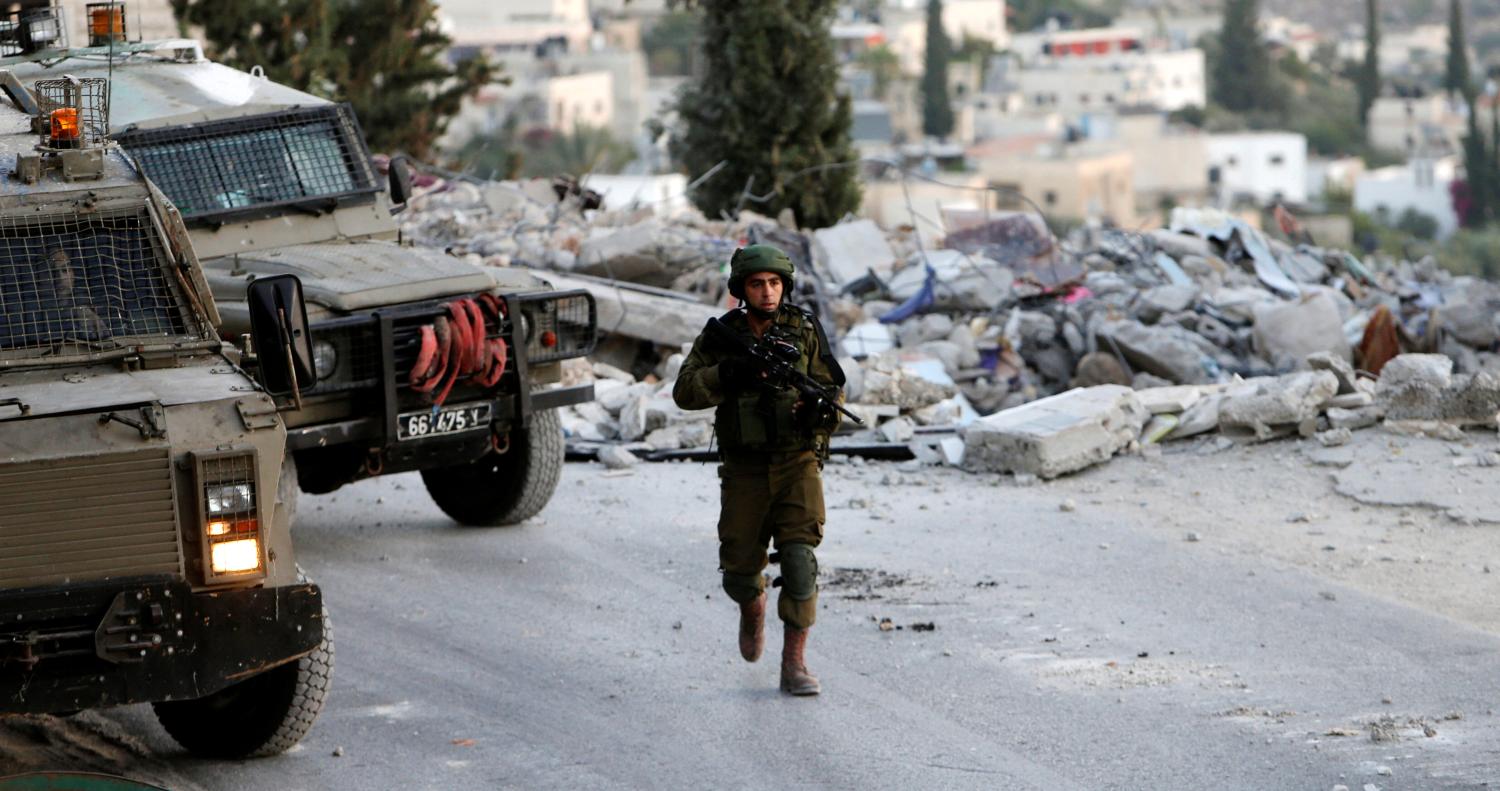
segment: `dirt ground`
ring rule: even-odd
[[[1493,431],[1469,431],[1462,442],[1396,435],[1375,427],[1357,433],[1347,446],[1326,449],[1313,440],[1280,440],[1263,444],[1227,447],[1216,438],[1167,445],[1159,458],[1127,456],[1056,481],[1036,484],[1056,493],[1060,509],[1110,511],[1184,541],[1200,542],[1204,550],[1255,556],[1294,566],[1379,597],[1393,599],[1495,633],[1500,633],[1500,588],[1493,573],[1500,573],[1500,465],[1500,437]],[[1003,487],[1017,485],[1012,477],[991,481]]]

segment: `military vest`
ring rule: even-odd
[[[793,407],[798,397],[795,391],[752,388],[728,396],[715,410],[715,429],[723,449],[780,452],[812,450],[818,447],[818,438],[806,424],[794,418]],[[800,353],[794,367],[802,374],[808,373],[813,354],[816,335],[809,318],[797,308],[784,305],[765,334],[794,345]],[[757,342],[743,310],[735,310],[721,319],[750,345]]]

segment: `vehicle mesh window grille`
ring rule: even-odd
[[[332,345],[336,354],[336,363],[330,376],[320,378],[311,393],[335,392],[372,387],[379,383],[382,362],[378,326],[374,320],[365,319],[357,321],[346,320],[314,325],[312,329],[313,336],[319,342],[326,342]]]
[[[51,118],[51,145],[85,148],[101,144],[108,137],[109,111],[109,94],[108,81],[103,78],[87,78],[81,79],[66,78],[35,81],[34,94],[43,118]],[[66,120],[53,115],[55,111],[71,112],[71,117]],[[69,124],[73,125],[71,134],[66,131]]]
[[[221,520],[230,521],[256,519],[257,513],[254,464],[256,456],[249,454],[205,458],[201,462],[201,478],[203,485],[203,512],[209,520]]]
[[[0,350],[39,349],[69,343],[114,349],[113,339],[184,335],[185,321],[149,231],[150,222],[143,211],[137,213],[59,216],[47,219],[0,219]]]
[[[596,308],[592,297],[585,293],[571,293],[560,296],[522,302],[522,309],[527,315],[531,329],[526,348],[527,360],[532,363],[547,362],[583,356],[592,352],[596,343]]]
[[[378,183],[355,118],[346,105],[280,112],[172,128],[127,131],[114,138],[133,155],[148,178],[166,193],[186,218],[198,219],[283,206],[321,208],[340,199],[377,192]]]

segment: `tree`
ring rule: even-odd
[[[703,78],[686,85],[675,104],[680,124],[671,141],[671,151],[693,177],[716,172],[694,188],[693,200],[709,217],[743,208],[774,215],[789,207],[805,227],[829,226],[859,206],[860,193],[854,165],[857,161],[849,136],[852,115],[849,97],[837,93],[838,76],[829,29],[836,6],[836,0],[700,0]]]
[[[1474,87],[1471,75],[1467,52],[1467,42],[1464,30],[1463,11],[1460,0],[1450,0],[1447,61],[1444,86],[1450,95],[1462,97],[1473,104]]]
[[[858,64],[869,73],[873,83],[872,90],[875,99],[885,101],[891,84],[900,76],[900,62],[898,56],[884,43],[861,52],[856,59]]]
[[[1478,123],[1477,112],[1471,111],[1468,117],[1468,129],[1463,141],[1463,153],[1465,177],[1461,184],[1455,184],[1453,197],[1455,211],[1464,227],[1477,228],[1488,224],[1494,220],[1500,207],[1500,182],[1497,178],[1496,167],[1500,165],[1497,148],[1500,144],[1500,135],[1493,130],[1491,134],[1492,140],[1487,140]]]
[[[334,100],[350,102],[373,149],[404,152],[424,158],[466,98],[497,78],[497,69],[480,56],[450,66],[444,59],[452,41],[438,29],[434,0],[170,0],[180,26],[201,26],[212,57],[241,69],[263,66],[269,79]]]
[[[1356,81],[1359,97],[1359,120],[1361,126],[1367,126],[1371,108],[1381,92],[1381,81],[1379,67],[1380,32],[1377,0],[1366,0],[1365,54]]]
[[[655,76],[665,75],[684,76],[691,74],[692,57],[699,26],[698,14],[687,11],[672,11],[658,18],[645,33],[642,40],[642,47],[646,55],[650,73]]]
[[[1285,104],[1265,46],[1260,37],[1258,0],[1226,0],[1218,44],[1218,55],[1213,65],[1212,84],[1214,102],[1230,110],[1240,112],[1256,110],[1279,111]]]
[[[926,135],[945,139],[952,131],[954,126],[954,117],[948,90],[948,67],[951,56],[951,44],[942,25],[942,0],[928,0],[926,15],[926,44],[924,70],[921,87],[923,100],[923,130]]]
[[[631,146],[615,137],[608,129],[579,124],[566,133],[538,127],[518,133],[518,126],[512,119],[495,134],[477,136],[464,145],[456,156],[467,171],[491,178],[549,178],[563,174],[581,176],[590,173],[616,173],[633,159],[636,154]]]

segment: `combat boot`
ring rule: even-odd
[[[756,662],[762,655],[765,641],[764,625],[767,597],[763,590],[757,597],[748,602],[740,603],[739,647],[743,658],[748,662]]]
[[[785,624],[780,681],[781,691],[794,695],[805,696],[820,694],[820,685],[818,679],[809,672],[805,663],[804,654],[809,630],[798,628]]]

